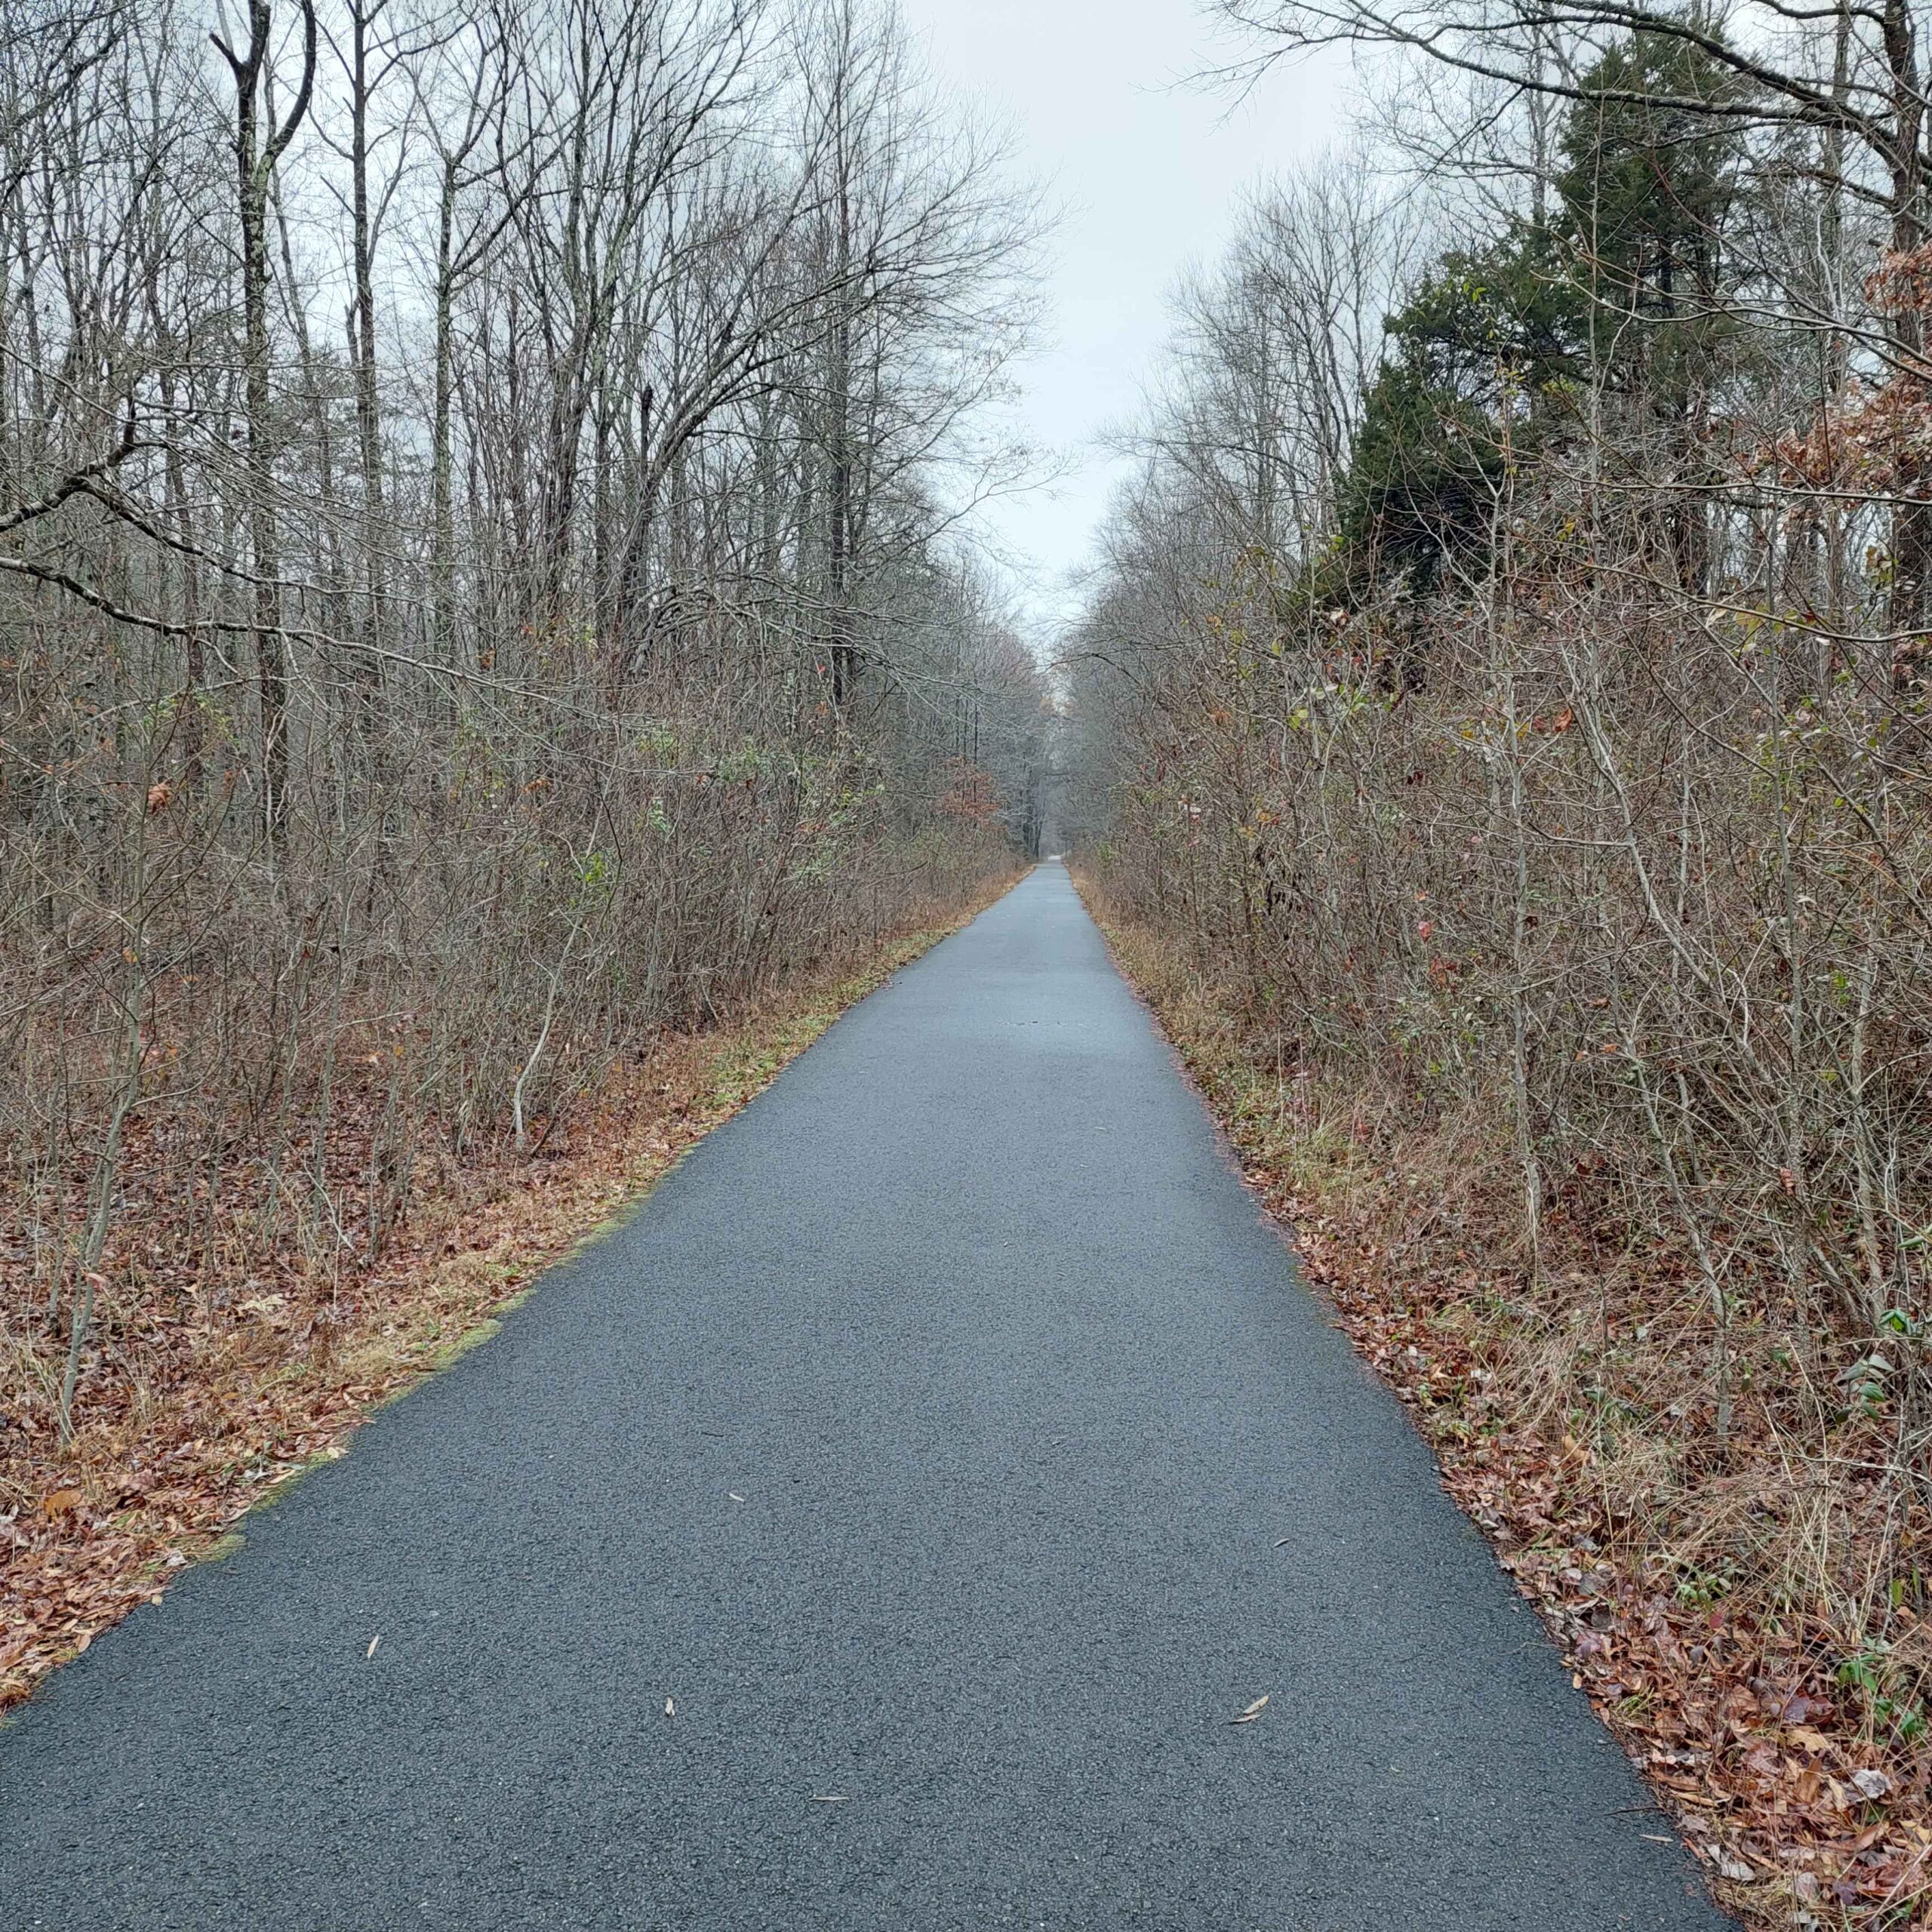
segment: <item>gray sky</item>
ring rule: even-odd
[[[1075,601],[1066,583],[1081,563],[1119,468],[1093,445],[1099,433],[1132,416],[1168,325],[1165,299],[1184,267],[1217,254],[1244,186],[1328,146],[1339,130],[1345,72],[1334,63],[1273,73],[1241,104],[1186,85],[1187,76],[1217,57],[1217,45],[1193,0],[900,0],[913,34],[929,48],[934,79],[1016,134],[1019,164],[1039,178],[1063,216],[1046,250],[1047,342],[1020,370],[1021,426],[1029,440],[1063,451],[1070,466],[1055,489],[991,506],[983,514],[989,536],[1017,565],[1037,643]]]

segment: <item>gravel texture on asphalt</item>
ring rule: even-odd
[[[1306,1291],[1058,866],[1051,864],[851,1013],[752,1106],[705,1139],[623,1228],[551,1273],[494,1340],[369,1423],[345,1457],[249,1521],[238,1554],[195,1570],[54,1677],[0,1739],[0,1925],[11,1928],[583,1928],[1225,1932],[1713,1932],[1727,1924],[1524,1604],[1441,1488],[1429,1451]]]

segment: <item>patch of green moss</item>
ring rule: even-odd
[[[501,1331],[500,1317],[494,1315],[484,1318],[438,1345],[432,1352],[426,1372],[435,1373],[450,1366],[475,1348],[491,1340]]]
[[[682,1154],[656,1173],[627,1182],[629,1190],[620,1204],[602,1219],[574,1239],[565,1251],[565,1258],[576,1256],[612,1237],[628,1225],[666,1177],[682,1161]],[[523,1289],[500,1305],[503,1312],[520,1306],[534,1291],[537,1282],[534,1278]]]
[[[340,1447],[331,1447],[316,1452],[267,1485],[250,1503],[247,1513],[251,1515],[270,1509],[281,1501],[301,1480],[318,1468],[339,1460],[345,1452]]]

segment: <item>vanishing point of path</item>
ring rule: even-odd
[[[972,1932],[980,1927],[1177,1932],[1712,1932],[1725,1922],[1481,1541],[1442,1495],[1428,1451],[1305,1291],[1057,866],[1050,866],[851,1014],[755,1103],[701,1143],[624,1229],[555,1271],[493,1342],[368,1425],[349,1454],[250,1522],[238,1555],[193,1571],[52,1680],[0,1740],[0,1926],[315,1932],[548,1927],[663,1932]]]

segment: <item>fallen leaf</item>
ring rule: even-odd
[[[44,1499],[42,1507],[45,1515],[51,1521],[76,1510],[84,1499],[82,1493],[79,1489],[69,1487],[55,1491]]]
[[[1238,1725],[1255,1722],[1263,1709],[1269,1702],[1269,1696],[1266,1694],[1253,1702],[1239,1715],[1229,1721]]]
[[[1850,1782],[1862,1796],[1874,1802],[1882,1798],[1891,1790],[1891,1782],[1884,1773],[1875,1768],[1868,1767],[1854,1770],[1850,1775]]]
[[[379,1633],[371,1638],[365,1654],[365,1659],[372,1658],[380,1641],[380,1635]]]

